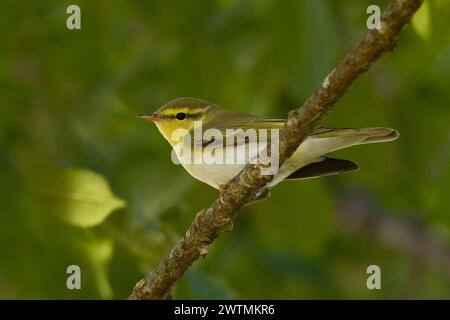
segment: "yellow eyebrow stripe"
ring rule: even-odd
[[[168,109],[164,111],[162,115],[165,117],[173,117],[177,114],[181,112],[186,114],[192,117],[200,117],[205,114],[210,107],[211,106],[205,106],[207,107],[197,108],[186,108],[180,107]]]

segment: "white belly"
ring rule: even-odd
[[[180,162],[189,174],[195,178],[217,189],[222,185],[226,183],[238,174],[244,167],[246,163],[232,164],[225,163],[221,164],[209,164],[202,162],[197,164],[192,161],[185,162],[181,152],[181,148],[174,148]],[[317,139],[309,137],[301,144],[291,157],[281,167],[275,175],[273,180],[268,185],[268,187],[273,187],[294,172],[302,167],[319,159],[329,147],[325,145],[320,147],[317,142],[325,139]],[[256,146],[251,144],[250,148],[256,148]]]
[[[182,164],[188,173],[195,178],[217,189],[222,185],[226,183],[234,177],[244,168],[243,164],[239,165],[225,164]]]

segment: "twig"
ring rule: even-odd
[[[290,112],[287,123],[280,133],[279,155],[280,165],[291,155],[314,127],[318,125],[319,121],[344,94],[356,78],[365,71],[384,53],[393,49],[400,32],[420,6],[424,0],[393,0],[382,15],[381,28],[369,31],[360,42],[338,65],[326,78],[319,89],[305,102],[301,108]],[[256,193],[272,180],[273,176],[261,175],[262,164],[246,165],[240,173],[223,187],[220,195],[209,208],[200,212],[186,233],[183,239],[174,247],[160,264],[142,280],[137,283],[129,299],[166,299],[171,297],[171,288],[175,283],[200,256],[205,256],[209,245],[218,237],[219,233],[225,230],[229,230],[233,219],[239,209],[253,198]]]

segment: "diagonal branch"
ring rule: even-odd
[[[423,0],[392,0],[382,15],[381,28],[369,31],[354,49],[341,60],[336,68],[327,76],[322,85],[301,107],[290,112],[287,123],[280,133],[279,155],[280,165],[288,158],[338,100],[343,96],[356,78],[369,69],[372,64],[384,53],[393,49],[399,34],[403,28],[422,4]],[[156,268],[137,283],[129,299],[166,299],[171,297],[171,288],[175,283],[200,256],[206,255],[208,247],[218,236],[223,230],[229,230],[232,225],[232,220],[241,207],[252,200],[255,194],[271,181],[273,177],[261,174],[262,164],[253,164],[247,166],[234,178],[222,188],[220,196],[209,208],[198,213],[196,218],[183,237]]]

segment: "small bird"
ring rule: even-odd
[[[211,144],[227,147],[232,147],[228,141],[230,129],[236,130],[240,129],[245,130],[252,129],[256,131],[281,129],[285,125],[286,120],[261,117],[246,113],[236,112],[224,109],[210,102],[195,98],[186,97],[172,100],[153,113],[140,114],[136,117],[154,122],[161,133],[174,149],[180,162],[191,176],[217,189],[224,185],[241,171],[246,163],[194,163],[190,161],[184,161],[181,141],[188,136],[190,146],[194,146],[194,152],[204,152]],[[290,158],[285,161],[277,171],[272,181],[268,184],[266,190],[284,180],[313,178],[323,176],[358,170],[358,165],[352,161],[337,159],[326,156],[330,152],[355,145],[391,141],[397,139],[399,134],[396,130],[382,127],[352,129],[348,128],[343,129],[318,127],[303,141]],[[201,123],[203,131],[214,128],[224,135],[221,139],[215,134],[214,139],[194,138],[195,123]],[[256,148],[259,141],[252,139],[238,140],[231,136],[232,146],[246,146],[250,148]],[[270,144],[270,138],[261,138],[261,133],[256,136]],[[174,132],[185,132],[181,136]]]

